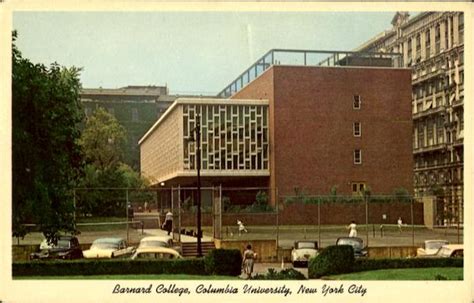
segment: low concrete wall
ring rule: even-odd
[[[277,249],[276,240],[251,240],[247,241],[237,240],[215,240],[216,248],[233,249],[238,249],[243,253],[249,243],[252,247],[252,250],[257,253],[257,262],[273,262],[277,261]]]
[[[368,252],[369,258],[404,258],[416,256],[416,252],[417,248],[416,247],[408,246],[405,246],[401,247],[368,247]]]

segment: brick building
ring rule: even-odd
[[[369,66],[366,54],[379,58],[384,54],[371,54],[333,53],[332,66],[304,66],[282,65],[282,61],[275,59],[276,50],[272,50],[253,65],[222,92],[231,98],[221,99],[177,99],[167,111],[140,140],[142,174],[150,177],[155,185],[165,181],[167,186],[193,184],[196,179],[196,153],[194,144],[189,144],[192,131],[196,124],[196,114],[200,113],[202,138],[201,147],[201,173],[204,185],[252,186],[264,186],[278,189],[279,195],[292,195],[298,189],[311,194],[328,195],[333,187],[341,194],[358,194],[366,187],[379,194],[390,194],[399,187],[413,193],[413,179],[411,99],[410,69],[390,67],[378,62],[376,67]],[[304,51],[305,64],[310,52]],[[361,60],[348,60],[357,57]]]
[[[410,19],[408,13],[398,11],[392,21],[392,28],[385,31],[360,46],[356,51],[381,51],[398,52],[403,55],[403,66],[411,69],[412,92],[413,142],[414,168],[414,191],[417,196],[438,195],[438,205],[433,211],[445,224],[462,221],[463,207],[463,180],[464,98],[464,12],[423,12]]]

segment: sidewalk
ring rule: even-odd
[[[167,236],[167,231],[160,229],[144,229],[144,233],[147,235],[152,236]],[[183,243],[196,243],[198,238],[190,236],[181,234],[180,236],[182,244]],[[213,238],[205,235],[204,234],[201,240],[203,242],[213,242]],[[172,236],[172,234],[169,235]]]

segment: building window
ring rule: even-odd
[[[426,33],[425,45],[426,53],[426,57],[429,58],[431,54],[430,53],[430,49],[431,43],[430,38],[431,40],[430,36],[431,38],[430,34],[430,30],[427,30]]]
[[[408,40],[407,51],[407,56],[409,61],[411,61],[412,55],[412,40],[410,39]]]
[[[459,32],[459,42],[460,44],[463,43],[464,37],[464,15],[462,12],[459,16],[458,30]]]
[[[359,122],[354,122],[353,125],[353,133],[355,137],[360,137],[361,135],[361,123]]]
[[[360,149],[356,149],[355,151],[354,149],[354,164],[361,164],[362,162],[362,153]]]
[[[361,99],[360,95],[354,95],[353,100],[353,108],[356,109],[360,109],[361,105]]]
[[[440,51],[440,25],[437,25],[435,29],[435,54],[439,53]]]
[[[85,113],[86,117],[87,117],[91,116],[92,112],[92,109],[88,107],[85,108]]]
[[[107,110],[111,115],[115,115],[115,113],[114,108],[110,107],[112,108],[107,108]]]
[[[421,36],[419,33],[416,37],[416,58],[417,60],[421,58]]]
[[[134,122],[138,121],[138,112],[137,108],[132,108],[132,121],[136,121]]]
[[[355,195],[359,195],[363,194],[363,193],[365,189],[366,188],[365,183],[361,182],[352,182],[351,184],[352,190],[352,194]]]

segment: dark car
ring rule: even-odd
[[[364,246],[363,241],[361,238],[355,237],[341,237],[337,239],[336,244],[337,245],[351,245],[354,251],[354,256],[357,258],[361,257],[365,257],[369,254],[368,253]]]
[[[60,236],[56,243],[49,243],[46,239],[42,241],[38,251],[30,254],[30,260],[36,260],[59,259],[78,259],[83,258],[82,250],[80,246],[77,238],[73,236]]]

